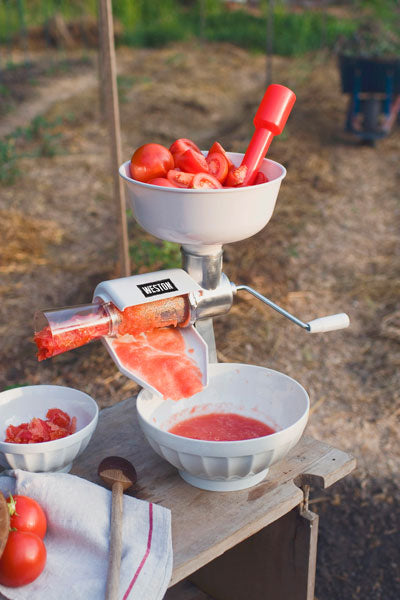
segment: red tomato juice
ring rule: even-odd
[[[261,437],[275,433],[275,430],[259,420],[232,413],[210,413],[210,414],[193,417],[180,422],[169,430],[169,432],[177,435],[194,439],[210,441],[237,441]]]

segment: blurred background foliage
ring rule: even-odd
[[[380,23],[380,37],[397,35],[400,27],[399,4],[397,0],[310,1],[272,0],[254,0],[230,2],[219,0],[119,0],[113,0],[113,10],[116,23],[117,43],[134,46],[161,46],[173,41],[195,38],[212,41],[228,41],[250,50],[262,52],[266,50],[267,20],[273,21],[273,53],[286,56],[300,55],[324,47],[334,49],[338,40],[351,38],[366,21]],[[6,47],[18,41],[27,48],[28,29],[39,35],[41,31],[49,46],[53,44],[54,15],[58,15],[67,23],[75,22],[81,30],[83,44],[92,45],[92,37],[83,23],[91,19],[95,22],[97,11],[97,0],[0,0],[0,43]]]

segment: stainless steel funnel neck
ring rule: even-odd
[[[203,288],[209,290],[213,290],[217,288],[221,280],[222,268],[222,262],[223,252],[222,247],[217,248],[214,254],[207,254],[197,253],[192,246],[181,246],[182,260],[182,268]]]
[[[183,268],[203,289],[201,295],[197,295],[193,309],[196,328],[208,345],[210,362],[217,362],[217,355],[213,325],[212,315],[227,313],[233,304],[233,292],[229,280],[222,272],[222,259],[223,253],[222,246],[207,247],[181,246]]]

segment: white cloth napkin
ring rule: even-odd
[[[32,473],[16,470],[0,475],[0,489],[6,497],[8,492],[30,496],[40,503],[47,516],[48,528],[44,541],[47,549],[47,561],[43,573],[32,583],[18,588],[0,586],[0,592],[9,600],[103,600],[105,596],[108,562],[109,537],[111,502],[111,491],[73,475],[62,473]],[[161,600],[166,592],[172,570],[171,518],[169,509],[124,495],[123,514],[123,544],[120,579],[120,600]]]

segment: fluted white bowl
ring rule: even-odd
[[[38,385],[15,388],[0,393],[0,463],[7,468],[20,469],[33,472],[41,472],[58,471],[67,472],[71,469],[73,461],[84,451],[90,440],[97,424],[99,409],[93,398],[81,391],[67,387],[51,385]],[[6,430],[9,425],[16,426],[24,422],[28,422],[35,417],[45,419],[49,408],[58,408],[68,413],[71,418],[75,416],[77,420],[76,432],[66,437],[46,442],[26,444],[9,443],[4,441],[6,436]]]
[[[140,425],[148,441],[154,450],[177,469],[184,480],[198,488],[215,491],[228,491],[248,488],[258,483],[266,477],[270,466],[285,457],[300,439],[308,420],[309,410],[309,396],[299,383],[283,373],[257,366],[229,363],[209,364],[209,385],[196,395],[179,401],[163,400],[146,390],[141,391],[137,400],[137,409]],[[234,413],[259,420],[276,429],[274,434],[253,439],[236,441],[206,441],[187,438],[170,433],[169,429],[179,422],[188,418],[216,412]]]

